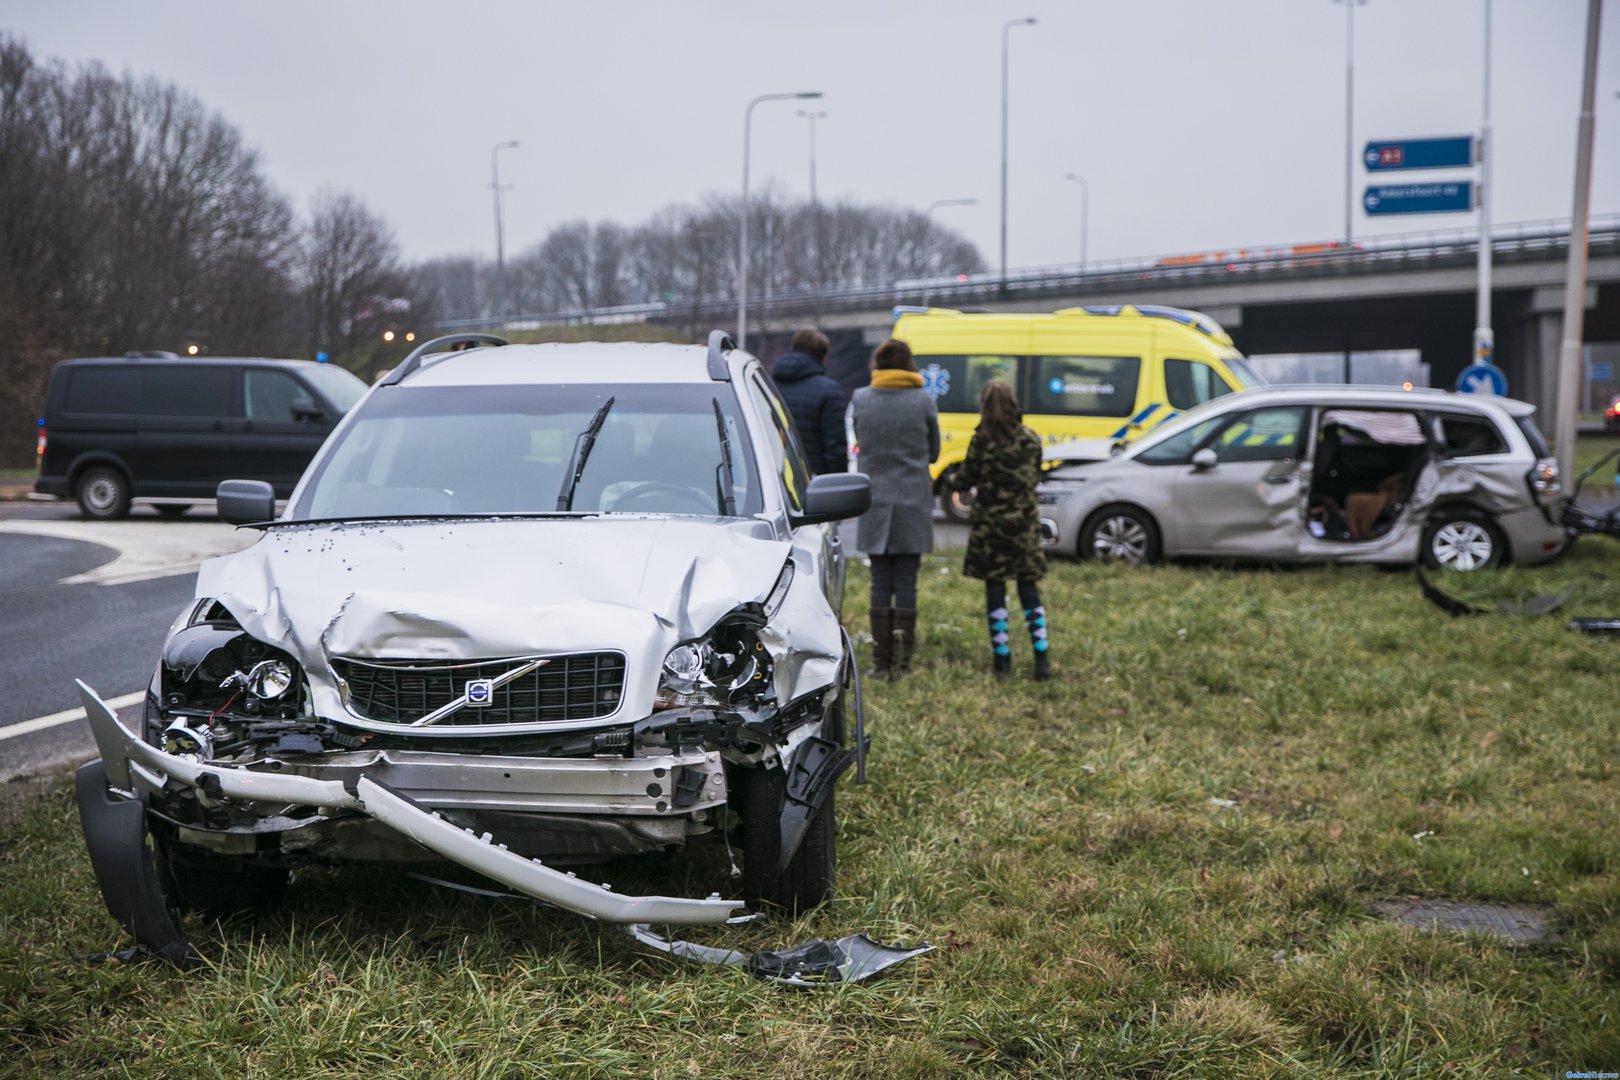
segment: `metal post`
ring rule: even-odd
[[[497,288],[499,295],[496,302],[505,304],[504,251],[504,229],[502,209],[502,188],[498,173],[498,152],[504,149],[518,148],[521,144],[515,140],[494,145],[491,152],[492,187],[494,195],[494,207],[497,249]]]
[[[1589,0],[1587,19],[1582,97],[1578,129],[1573,202],[1565,288],[1565,301],[1556,404],[1556,451],[1561,474],[1568,479],[1572,475],[1576,433],[1576,389],[1580,375],[1587,269],[1592,152],[1594,133],[1594,108],[1601,8],[1601,0]]]
[[[1078,174],[1072,173],[1066,173],[1065,178],[1081,185],[1081,194],[1080,271],[1084,273],[1088,262],[1087,253],[1087,223],[1089,196],[1088,183],[1086,178]]]
[[[796,115],[808,119],[809,163],[809,183],[810,201],[813,209],[817,203],[815,122],[828,116],[827,111],[797,110]]]
[[[1007,282],[1008,190],[1008,43],[1010,28],[1021,25],[1035,25],[1037,21],[1034,17],[1008,20],[1002,28],[1001,73],[1001,147],[1000,170],[1000,254],[1001,285],[1004,290]]]
[[[743,147],[742,199],[739,255],[738,310],[736,344],[741,349],[746,349],[747,325],[749,204],[749,162],[751,127],[751,115],[755,106],[765,101],[803,99],[818,99],[824,96],[821,91],[768,94],[757,96],[746,106]]]
[[[1353,143],[1354,61],[1353,14],[1355,7],[1365,5],[1369,0],[1333,0],[1334,3],[1343,3],[1346,8],[1346,83],[1345,99],[1344,244],[1347,255],[1353,243],[1353,162],[1355,157]],[[1347,315],[1343,364],[1344,383],[1350,384],[1352,380],[1350,329]]]
[[[938,208],[954,206],[971,206],[979,204],[977,198],[958,198],[952,199],[936,200],[925,209],[925,219],[931,220],[932,213]],[[927,307],[930,293],[929,287],[925,284],[921,300],[922,306]]]
[[[1491,231],[1490,199],[1492,195],[1489,172],[1491,131],[1490,94],[1492,0],[1485,0],[1484,35],[1483,117],[1477,152],[1480,171],[1478,193],[1480,232],[1478,251],[1476,327],[1473,338],[1473,358],[1475,363],[1494,363],[1494,331],[1492,325],[1492,269],[1493,253]]]

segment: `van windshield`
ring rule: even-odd
[[[303,373],[340,413],[347,413],[368,389],[365,383],[346,369],[325,364],[321,364],[303,369]]]
[[[1221,360],[1238,379],[1242,389],[1252,389],[1267,385],[1267,380],[1255,371],[1245,358],[1239,355],[1232,355]]]

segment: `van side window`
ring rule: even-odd
[[[1301,431],[1305,416],[1305,406],[1285,406],[1254,410],[1240,415],[1223,429],[1213,443],[1219,462],[1246,462],[1280,460],[1298,457]]]
[[[1029,392],[1024,411],[1028,413],[1081,416],[1126,417],[1131,415],[1135,407],[1141,360],[1134,357],[1037,356],[1033,358]]]
[[[133,415],[140,410],[140,369],[133,367],[95,367],[74,368],[68,383],[63,410],[68,413],[112,415]]]
[[[1478,456],[1505,452],[1507,448],[1495,426],[1489,420],[1451,415],[1441,415],[1440,420],[1443,441],[1447,455],[1453,457]]]
[[[297,397],[313,397],[294,378],[282,372],[250,369],[244,372],[244,398],[245,414],[248,419],[283,421],[295,420],[290,407]]]
[[[924,387],[933,396],[938,413],[977,413],[980,392],[985,384],[994,381],[1005,382],[1017,392],[1017,357],[1005,355],[919,355],[914,358],[924,381]]]
[[[753,400],[756,414],[768,424],[766,438],[772,458],[778,470],[790,510],[802,510],[804,489],[811,477],[811,472],[799,446],[791,425],[791,418],[778,398],[758,377],[748,379],[749,395]]]
[[[191,366],[143,367],[143,413],[148,415],[226,418],[230,414],[232,370],[205,366]]]
[[[1164,376],[1168,405],[1177,410],[1185,410],[1231,392],[1231,390],[1211,366],[1200,362],[1167,358],[1164,362]]]

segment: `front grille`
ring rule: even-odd
[[[489,706],[467,706],[434,722],[436,727],[587,720],[608,716],[619,707],[625,676],[625,660],[620,653],[587,653],[551,657],[546,665],[496,688]],[[472,679],[494,679],[532,659],[523,657],[451,662],[426,659],[360,659],[335,657],[331,661],[334,670],[349,686],[348,705],[356,714],[373,721],[410,724],[461,697]]]

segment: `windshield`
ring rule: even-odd
[[[1236,354],[1222,358],[1222,361],[1238,379],[1242,389],[1251,389],[1267,385],[1267,380],[1256,372],[1242,356]]]
[[[322,364],[301,369],[304,376],[342,413],[347,413],[367,390],[366,384],[350,372],[340,367]]]
[[[556,513],[560,493],[569,486],[576,444],[609,399],[613,399],[572,490],[571,510],[586,513],[656,513],[721,516],[730,495],[741,517],[762,509],[759,485],[732,388],[718,384],[524,385],[456,387],[386,387],[373,394],[324,457],[292,512],[293,519]],[[730,442],[732,463],[727,485],[716,413],[717,406]]]

